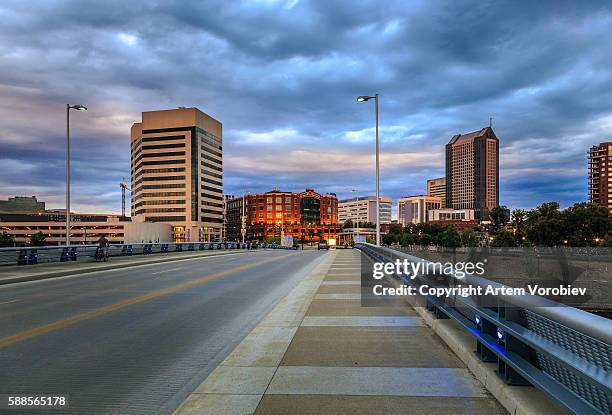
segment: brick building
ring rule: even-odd
[[[273,237],[291,236],[296,240],[301,240],[302,236],[307,241],[313,241],[335,239],[340,230],[338,219],[338,201],[336,196],[332,194],[324,195],[318,194],[312,188],[300,193],[286,192],[275,190],[260,194],[250,194],[227,201],[227,241],[241,240],[242,219],[245,215],[246,240],[262,242]]]

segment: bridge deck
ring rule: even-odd
[[[486,390],[453,353],[423,322],[420,316],[399,299],[397,303],[386,302],[365,307],[360,302],[360,252],[353,250],[337,250],[328,254],[325,262],[301,282],[204,382],[176,412],[181,415],[215,413],[297,414],[380,413],[408,414],[421,413],[450,414],[507,414],[505,410]]]

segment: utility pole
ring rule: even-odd
[[[128,188],[127,184],[123,182],[126,180],[124,178],[120,183],[121,193],[122,193],[121,197],[122,211],[122,216],[125,217],[125,193]]]

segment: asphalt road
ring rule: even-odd
[[[325,254],[314,251],[259,251],[99,272],[93,274],[9,285],[0,287],[0,394],[22,395],[45,394],[68,394],[70,407],[66,413],[83,414],[170,414],[207,376],[272,308]],[[48,411],[35,410],[27,413],[65,413],[58,410]]]

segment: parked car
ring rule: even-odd
[[[327,241],[319,241],[318,246],[317,244],[317,249],[319,250],[326,249],[324,250],[329,250],[329,243],[328,245]]]

